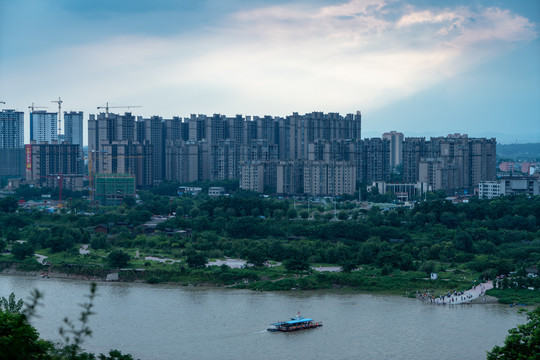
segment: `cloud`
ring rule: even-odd
[[[60,93],[68,88],[73,96],[102,105],[106,100],[142,104],[153,114],[177,114],[183,112],[221,112],[283,115],[292,111],[352,111],[359,109],[381,107],[415,93],[466,70],[518,43],[535,39],[537,35],[534,23],[505,9],[460,7],[427,10],[378,0],[353,0],[336,6],[315,7],[299,4],[271,6],[228,14],[221,21],[204,25],[204,31],[163,36],[117,36],[91,43],[66,48],[56,53],[23,62],[13,78],[26,76],[29,67],[35,69],[34,83],[50,84],[44,93]]]

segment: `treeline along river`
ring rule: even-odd
[[[444,306],[435,306],[405,297],[324,291],[302,292],[257,292],[245,290],[124,283],[98,283],[94,314],[89,324],[94,334],[82,345],[88,352],[103,353],[115,348],[142,360],[159,359],[282,359],[296,358],[317,359],[485,359],[486,351],[497,345],[501,345],[509,329],[526,321],[526,317],[514,308],[499,304]],[[44,294],[38,314],[31,322],[45,339],[59,340],[58,331],[65,316],[77,320],[81,309],[76,305],[86,301],[90,286],[87,282],[22,276],[0,275],[0,296],[7,296],[13,291],[18,298],[27,298],[34,287]],[[295,316],[299,310],[303,315],[324,323],[323,327],[291,333],[273,333],[265,331],[269,324]]]

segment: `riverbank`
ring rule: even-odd
[[[447,281],[438,282],[429,282],[424,278],[422,283],[417,279],[406,279],[402,277],[369,277],[369,281],[363,281],[353,274],[333,273],[321,273],[278,279],[274,281],[264,280],[246,280],[226,285],[221,282],[204,281],[194,282],[189,282],[187,277],[182,281],[153,281],[154,277],[145,278],[134,276],[127,276],[134,271],[128,269],[115,281],[125,283],[139,283],[162,284],[181,287],[190,286],[216,288],[246,289],[255,291],[288,292],[325,290],[338,293],[368,293],[372,294],[402,296],[414,298],[419,288],[426,289],[428,285],[431,292],[444,293],[449,285]],[[540,304],[540,299],[534,298],[528,289],[520,292],[510,289],[501,290],[497,289],[488,289],[486,294],[474,298],[466,303],[471,304],[516,304],[533,306]],[[107,274],[111,274],[110,270],[103,269],[102,275],[61,272],[57,271],[20,270],[14,267],[9,267],[0,271],[0,275],[74,280],[86,282],[107,282]],[[458,289],[464,284],[457,284]]]
[[[457,288],[465,288],[471,283],[465,280],[453,279],[430,280],[421,273],[397,271],[389,275],[381,275],[379,269],[373,268],[364,268],[360,270],[351,272],[307,272],[289,273],[277,267],[267,268],[256,268],[234,269],[222,266],[214,266],[203,269],[193,269],[170,266],[165,266],[161,269],[112,269],[79,265],[70,265],[28,266],[22,263],[15,263],[8,266],[4,263],[1,273],[9,275],[21,275],[103,282],[109,278],[121,282],[162,283],[181,286],[198,286],[225,287],[258,291],[291,291],[330,290],[344,292],[363,292],[398,295],[411,297],[420,289],[433,289],[440,293]]]

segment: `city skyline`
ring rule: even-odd
[[[274,2],[210,1],[179,4],[175,1],[145,2],[141,1],[119,2],[95,1],[90,4],[68,1],[2,1],[0,5],[0,78],[5,85],[0,90],[1,108],[25,111],[25,143],[29,137],[28,105],[48,106],[47,112],[56,112],[55,98],[63,97],[62,111],[83,111],[87,139],[86,123],[90,114],[98,114],[97,106],[139,105],[132,113],[139,116],[188,117],[191,113],[285,117],[293,112],[308,113],[315,111],[347,113],[362,110],[364,137],[370,137],[394,130],[409,136],[441,136],[457,132],[479,137],[496,137],[499,143],[530,142],[540,139],[540,50],[538,32],[540,4],[535,1],[500,2],[495,0],[483,2],[452,1],[436,7],[425,1],[286,1]]]

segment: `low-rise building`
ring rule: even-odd
[[[479,183],[478,195],[480,199],[491,199],[497,197],[501,195],[500,185],[500,181],[484,181]]]
[[[222,187],[210,187],[208,191],[208,195],[211,196],[221,196],[225,195],[225,189]]]
[[[540,175],[534,175],[532,176],[505,176],[498,180],[494,181],[484,181],[479,183],[478,193],[479,199],[491,199],[499,196],[514,195],[540,195]]]
[[[197,196],[202,190],[202,188],[198,187],[185,186],[181,186],[179,187],[178,188],[178,195],[181,196],[188,194],[193,196]]]
[[[383,181],[377,181],[372,183],[373,187],[377,187],[379,194],[384,195],[388,193],[392,193],[397,197],[399,201],[408,201],[412,199],[416,196],[423,196],[426,192],[431,190],[427,183],[420,182],[412,183],[390,183]]]

